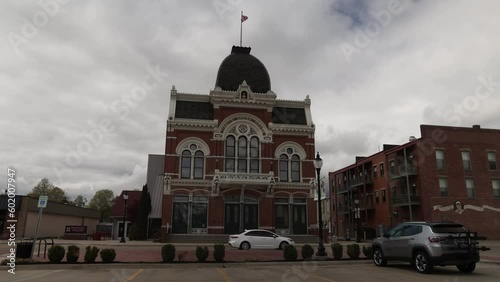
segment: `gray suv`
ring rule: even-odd
[[[373,261],[376,266],[385,266],[389,260],[402,261],[410,262],[419,273],[430,273],[435,265],[445,266],[446,265],[455,265],[461,272],[470,273],[475,270],[476,264],[480,260],[478,244],[476,240],[487,239],[483,237],[478,237],[476,233],[470,232],[464,228],[461,224],[450,222],[406,222],[398,225],[386,232],[383,237],[376,238],[373,242],[372,246],[373,250]],[[484,246],[481,250],[488,250]]]

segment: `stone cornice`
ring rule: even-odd
[[[185,119],[177,118],[172,120],[168,120],[167,123],[171,128],[205,128],[210,130],[217,127],[219,121],[215,120],[211,120],[189,119]]]

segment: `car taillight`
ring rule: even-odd
[[[429,236],[428,238],[431,243],[435,243],[442,242],[447,240],[447,238],[442,236]]]
[[[232,239],[237,239],[239,237],[237,236],[233,236],[235,235],[229,237]]]

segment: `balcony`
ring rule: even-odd
[[[408,196],[408,194],[400,194],[392,196],[391,200],[392,202],[392,206],[404,206],[409,205]],[[412,205],[420,205],[420,198],[418,195],[414,194],[410,194],[410,200]]]
[[[364,185],[365,184],[372,184],[372,178],[369,176],[365,176],[364,178],[360,177],[359,177],[353,179],[349,182],[349,186],[352,188]]]
[[[350,210],[347,206],[338,206],[337,209],[337,213],[340,214],[348,214]]]
[[[389,175],[390,179],[394,179],[403,177],[407,177],[406,176],[405,166],[400,166],[398,170],[393,169],[389,170]],[[413,166],[414,165],[409,165],[407,170],[408,176],[418,175],[418,171],[417,167]]]
[[[349,187],[347,186],[349,185],[339,185],[341,186],[337,186],[337,191],[335,191],[339,194],[342,193],[347,192]]]

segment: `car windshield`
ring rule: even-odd
[[[434,233],[462,233],[466,231],[466,229],[461,225],[435,225],[431,227]]]

